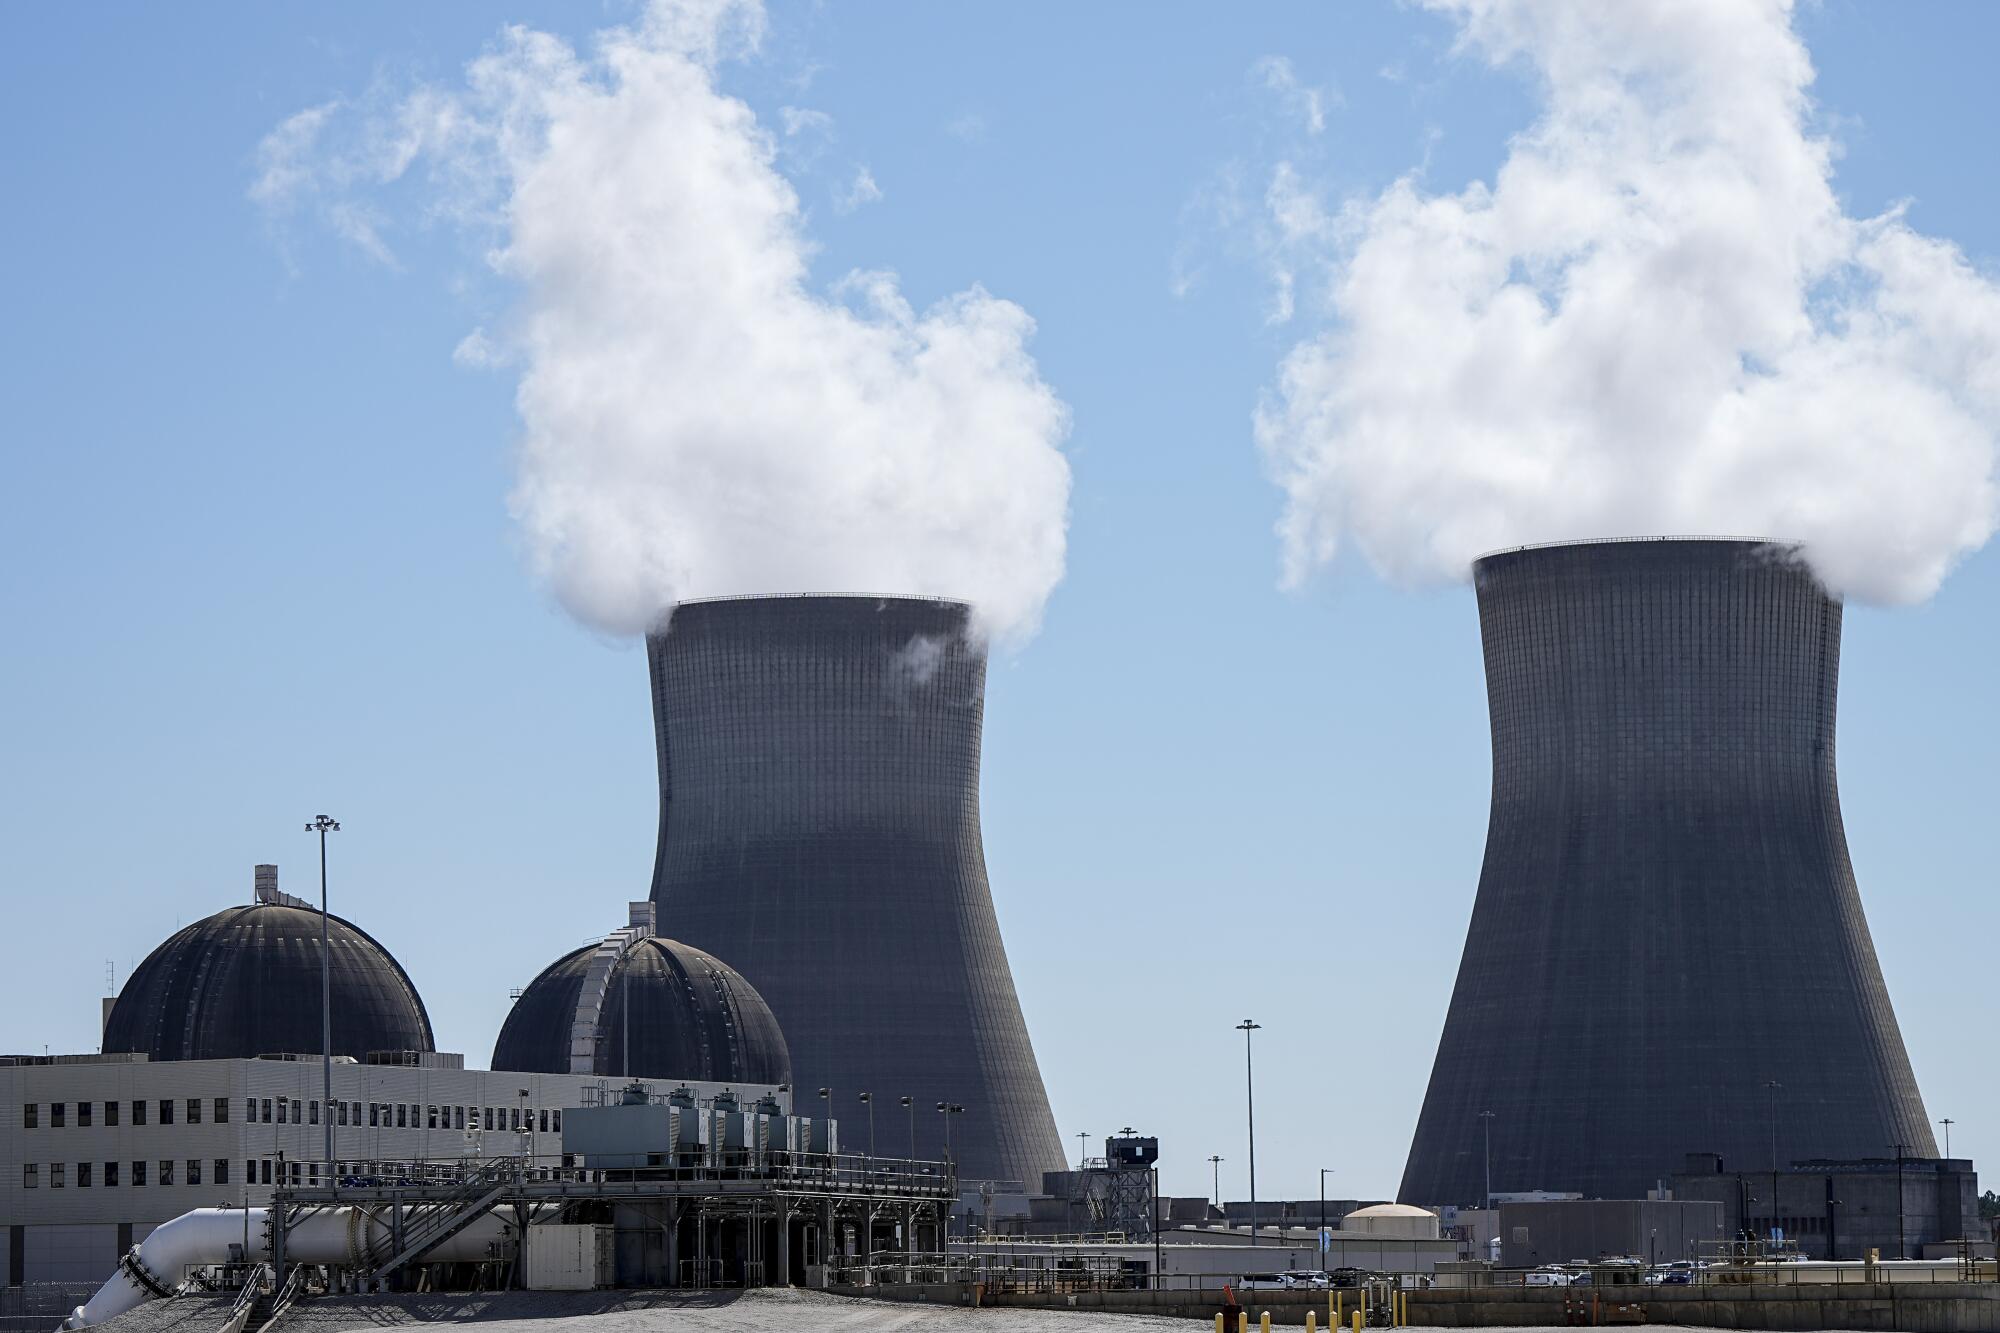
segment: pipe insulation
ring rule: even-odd
[[[250,1241],[244,1262],[271,1262],[272,1256],[269,1209],[207,1208],[190,1211],[159,1226],[120,1261],[117,1269],[88,1302],[76,1308],[62,1326],[70,1331],[98,1325],[151,1299],[173,1295],[187,1268],[229,1263],[232,1249]],[[302,1218],[285,1230],[286,1262],[360,1268],[390,1257],[394,1208],[367,1209],[349,1206],[325,1209]],[[475,1262],[494,1258],[494,1244],[511,1238],[512,1225],[497,1213],[489,1213],[424,1255],[424,1262]]]

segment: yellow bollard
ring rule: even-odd
[[[1352,1333],[1361,1333],[1363,1326],[1363,1317],[1359,1308],[1351,1314],[1351,1325]]]
[[[1224,1321],[1224,1317],[1222,1313],[1218,1312],[1215,1316],[1215,1333],[1225,1333]]]
[[[1239,1311],[1238,1328],[1238,1333],[1248,1333],[1249,1323],[1249,1315],[1247,1310]]]
[[[1271,1327],[1271,1319],[1269,1311],[1267,1310],[1260,1313],[1260,1320],[1259,1325],[1260,1333],[1270,1333]]]
[[[1368,1289],[1365,1285],[1360,1288],[1358,1299],[1358,1317],[1362,1326],[1368,1322]]]
[[[1316,1333],[1317,1326],[1316,1319],[1316,1310],[1308,1309],[1306,1316],[1305,1330],[1309,1333]]]
[[[1338,1333],[1346,1324],[1344,1305],[1344,1294],[1336,1293],[1330,1296],[1330,1305],[1331,1317],[1330,1328]]]

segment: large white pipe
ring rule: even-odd
[[[245,1247],[244,1262],[268,1262],[272,1259],[268,1209],[210,1208],[191,1211],[161,1225],[121,1260],[117,1270],[85,1305],[76,1308],[62,1326],[73,1331],[99,1324],[156,1297],[172,1294],[187,1267],[229,1263],[231,1246]],[[286,1230],[286,1262],[357,1268],[390,1256],[393,1208],[338,1207],[312,1213]],[[512,1226],[498,1214],[489,1213],[428,1252],[425,1262],[472,1262],[497,1257],[496,1245],[508,1236]]]

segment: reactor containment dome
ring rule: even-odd
[[[1474,567],[1488,691],[1493,767],[1485,857],[1460,968],[1399,1196],[1407,1203],[1467,1204],[1496,1189],[1573,1191],[1595,1198],[1640,1199],[1691,1152],[1716,1151],[1741,1168],[1771,1169],[1781,1160],[1935,1154],[1934,1142],[1871,940],[1844,836],[1834,759],[1842,610],[1792,547],[1748,540],[1646,539],[1531,547],[1485,556]]]
[[[259,865],[253,904],[228,908],[175,932],[132,972],[105,1020],[102,1050],[106,1053],[141,1053],[156,1061],[245,1058],[323,1051],[321,915],[316,906],[278,891],[276,866]],[[433,1033],[422,999],[397,961],[365,931],[336,915],[326,920],[330,965],[332,1054],[362,1060],[377,1052],[433,1052]]]
[[[790,1058],[782,1030],[762,996],[739,973],[707,952],[654,933],[652,903],[632,903],[631,924],[565,955],[540,973],[518,998],[497,1039],[491,1064],[494,1070],[773,1085],[791,1082]]]

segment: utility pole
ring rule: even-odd
[[[1904,1163],[1907,1147],[1905,1143],[1899,1142],[1895,1146],[1897,1157],[1898,1201],[1898,1219],[1899,1235],[1898,1258],[1908,1259],[1905,1216],[1904,1181]]]
[[[1323,1264],[1327,1255],[1328,1245],[1326,1234],[1326,1200],[1325,1177],[1337,1169],[1319,1168],[1320,1187],[1319,1192],[1319,1223],[1320,1235],[1318,1241],[1318,1248]]]
[[[1778,1227],[1779,1163],[1777,1144],[1777,1120],[1776,1097],[1783,1084],[1774,1079],[1765,1081],[1770,1097],[1771,1168],[1772,1174],[1771,1215],[1767,1233],[1774,1241]]]
[[[1258,1223],[1255,1172],[1254,1129],[1254,1074],[1252,1062],[1252,1034],[1262,1026],[1247,1018],[1236,1029],[1245,1032],[1246,1050],[1246,1119],[1248,1135],[1248,1168],[1250,1203],[1251,1243],[1255,1246],[1258,1239]]]
[[[330,952],[328,918],[326,834],[340,829],[340,824],[325,814],[320,814],[304,828],[309,833],[317,832],[319,840],[321,879],[321,931],[323,1066],[323,1101],[321,1111],[324,1124],[325,1168],[330,1184],[334,1174],[334,1122],[331,1080]]]
[[[1484,1143],[1485,1208],[1490,1211],[1493,1207],[1493,1193],[1491,1175],[1491,1148],[1490,1129],[1496,1113],[1489,1109],[1480,1111],[1479,1116],[1482,1122]]]
[[[1955,1122],[1952,1118],[1946,1117],[1939,1122],[1945,1130],[1945,1138],[1944,1142],[1945,1148],[1944,1155],[1946,1159],[1950,1158],[1950,1137],[1951,1127]]]
[[[1212,1155],[1208,1158],[1212,1167],[1212,1189],[1215,1205],[1220,1208],[1219,1179],[1219,1164],[1226,1159],[1219,1155]]]

